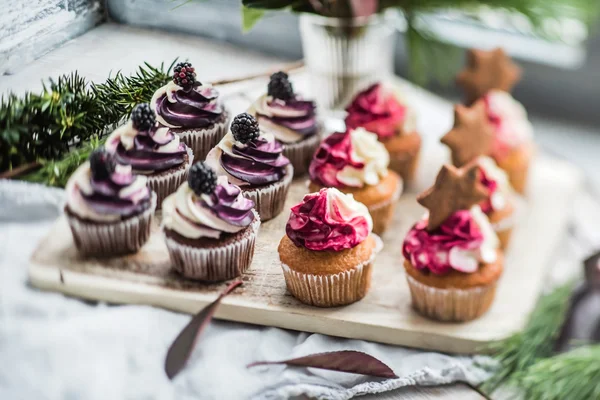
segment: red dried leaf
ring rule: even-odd
[[[350,0],[351,5],[354,18],[355,17],[365,17],[370,16],[376,13],[378,9],[379,4],[379,0]]]
[[[346,350],[340,351],[320,353],[282,361],[267,361],[257,362],[247,365],[248,368],[261,365],[270,365],[283,364],[291,366],[309,367],[314,368],[379,377],[386,378],[398,378],[391,368],[379,360],[363,352]]]
[[[208,305],[195,315],[180,333],[171,345],[168,350],[165,362],[165,371],[169,379],[173,379],[183,368],[187,362],[194,348],[200,334],[210,322],[218,306],[223,298],[243,283],[239,280],[231,283],[219,296],[216,300]]]

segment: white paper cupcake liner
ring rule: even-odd
[[[290,164],[286,169],[286,173],[282,180],[260,188],[246,189],[242,188],[245,197],[255,202],[255,208],[258,212],[262,221],[266,221],[272,219],[282,212],[290,185],[294,174],[292,165]]]
[[[168,196],[176,191],[179,186],[187,180],[189,170],[194,162],[194,156],[190,147],[185,147],[188,155],[188,162],[184,169],[181,168],[169,173],[156,175],[148,175],[148,187],[157,194],[157,210],[161,210],[163,200]]]
[[[369,206],[368,209],[373,221],[373,232],[379,235],[383,234],[387,229],[392,219],[395,208],[403,189],[403,179],[400,177],[398,188],[388,200]]]
[[[194,162],[200,161],[204,161],[207,155],[212,148],[214,148],[227,133],[229,128],[230,117],[228,111],[224,111],[225,115],[223,121],[215,123],[210,128],[192,129],[180,132],[177,133],[183,143],[192,149],[194,156]]]
[[[383,248],[383,244],[381,240],[377,235],[373,235],[376,241],[376,246],[370,258],[362,263],[351,269],[336,274],[320,275],[308,274],[292,270],[288,265],[281,263],[282,268],[287,287],[291,294],[300,301],[306,304],[319,307],[335,307],[350,304],[360,300],[367,294],[370,285],[372,270],[372,264],[376,256]]]
[[[313,156],[321,141],[321,135],[320,132],[310,137],[295,143],[288,143],[284,144],[284,148],[283,155],[289,159],[294,168],[294,177],[298,177],[306,174]]]
[[[207,248],[195,247],[180,243],[172,238],[166,236],[166,243],[173,268],[183,276],[190,279],[213,282],[231,279],[241,275],[250,267],[253,258],[256,240],[261,222],[259,215],[254,210],[254,222],[247,228],[250,232],[237,241],[221,246]]]
[[[407,280],[411,293],[413,307],[421,314],[432,319],[448,322],[461,322],[476,319],[485,313],[491,305],[495,295],[496,281],[486,286],[464,289],[456,289],[454,288],[444,289],[428,286],[418,281],[411,276],[407,274]]]
[[[152,192],[151,204],[149,208],[140,214],[121,221],[105,223],[101,222],[92,222],[81,219],[67,212],[66,214],[73,236],[76,247],[81,254],[89,256],[103,256],[107,257],[135,253],[146,243],[150,236],[153,216],[156,208],[157,200],[156,194]]]

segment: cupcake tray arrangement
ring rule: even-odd
[[[504,338],[522,327],[544,286],[545,267],[550,263],[566,227],[572,198],[582,184],[582,176],[575,167],[556,159],[538,157],[533,166],[528,196],[519,217],[520,221],[506,255],[505,272],[499,284],[496,298],[490,310],[482,317],[471,322],[456,324],[438,322],[424,318],[412,310],[409,291],[406,281],[401,250],[402,239],[412,224],[422,216],[423,209],[415,200],[416,193],[405,192],[399,200],[394,218],[388,231],[383,235],[384,247],[374,263],[372,286],[367,296],[356,304],[338,308],[322,309],[301,304],[287,291],[277,253],[277,246],[285,230],[288,211],[261,225],[252,266],[242,278],[244,285],[225,299],[216,314],[216,318],[359,339],[457,353],[470,353],[480,351],[487,344]],[[112,258],[82,258],[77,251],[65,217],[60,218],[32,256],[29,273],[31,283],[37,287],[87,299],[130,304],[147,304],[187,313],[195,313],[215,299],[228,283],[206,284],[185,279],[173,271],[159,226],[161,215],[159,211],[154,222],[150,239],[137,255]],[[293,182],[286,204],[286,209],[299,202],[307,191],[307,179],[300,178]],[[420,168],[437,171],[442,160],[430,162],[426,158]]]

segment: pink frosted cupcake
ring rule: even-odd
[[[385,146],[390,155],[390,168],[401,176],[405,181],[410,182],[414,178],[421,146],[421,139],[416,126],[416,117],[414,111],[392,91],[381,84],[376,84],[357,94],[346,110],[347,116],[345,121],[347,129],[364,128],[368,131],[377,134],[378,138]]]
[[[277,72],[270,77],[267,93],[256,100],[247,112],[256,117],[262,130],[273,135],[279,141],[284,144],[284,155],[292,162],[295,176],[300,176],[306,173],[312,156],[320,141],[320,130],[315,111],[315,105],[314,101],[305,100],[294,92],[292,85],[287,74],[283,72]]]
[[[197,81],[195,70],[189,62],[177,63],[174,69],[173,80],[156,91],[151,101],[151,107],[156,111],[157,119],[161,126],[170,128],[170,132],[176,133],[186,145],[192,149],[196,161],[204,159],[208,153],[221,139],[227,132],[229,121],[228,113],[218,98],[219,92],[209,85],[204,85]]]
[[[177,189],[187,178],[188,172],[194,158],[191,150],[184,143],[180,143],[180,138],[165,127],[158,126],[155,121],[155,114],[147,103],[135,106],[130,121],[113,132],[107,139],[105,147],[108,152],[115,154],[116,160],[121,164],[129,164],[135,173],[145,175],[148,179],[148,187],[157,194],[157,209],[160,209],[163,200]]]
[[[257,120],[246,112],[235,117],[231,125],[231,130],[207,156],[206,163],[217,172],[218,176],[226,176],[230,182],[239,186],[245,196],[254,202],[262,221],[269,220],[281,213],[293,176],[293,167],[290,162],[283,154],[284,146],[275,139],[273,135],[260,130]]]
[[[230,279],[239,276],[248,269],[252,261],[256,239],[260,225],[260,218],[254,210],[254,202],[244,197],[240,188],[227,182],[227,178],[223,176],[218,178],[213,170],[203,163],[195,163],[190,172],[188,182],[182,184],[178,190],[163,202],[163,226],[170,258],[175,269],[185,277],[205,281],[218,281]]]
[[[149,239],[153,215],[156,207],[156,195],[147,188],[147,177],[133,175],[131,166],[117,163],[113,155],[100,148],[92,153],[89,161],[80,166],[69,179],[66,188],[67,202],[64,210],[71,229],[76,247],[83,255],[111,256],[134,253]]]

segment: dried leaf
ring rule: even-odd
[[[210,322],[218,306],[223,298],[243,283],[239,280],[231,283],[219,296],[216,300],[208,305],[195,315],[180,333],[171,345],[167,353],[165,364],[165,371],[169,379],[173,379],[183,368],[187,362],[194,348],[200,334]]]
[[[386,378],[398,378],[391,368],[379,360],[363,352],[346,350],[347,351],[340,351],[320,353],[282,361],[267,361],[257,362],[247,365],[248,368],[261,365],[271,365],[284,364],[290,366],[308,367],[371,376]]]

